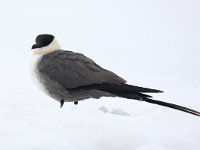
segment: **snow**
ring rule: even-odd
[[[200,47],[199,43],[200,27],[200,2],[196,0],[183,0],[153,1],[143,0],[137,1],[127,0],[123,1],[115,0],[87,0],[83,1],[77,0],[70,1],[66,0],[55,1],[51,0],[14,0],[1,1],[0,10],[1,26],[0,30],[1,52],[0,66],[1,74],[0,122],[0,149],[7,150],[46,150],[62,150],[66,149],[75,150],[119,150],[123,149],[130,150],[177,150],[200,149],[200,119],[196,116],[146,103],[118,98],[103,98],[99,100],[92,99],[81,102],[76,106],[71,103],[65,103],[64,107],[60,110],[59,103],[53,100],[40,91],[34,84],[30,76],[29,65],[32,55],[31,48],[37,35],[41,33],[50,33],[56,36],[63,49],[71,50],[80,52],[91,58],[104,67],[111,70],[124,78],[131,84],[159,89],[166,92],[162,94],[153,94],[154,98],[183,105],[200,111],[200,102],[199,95],[200,83],[199,79],[200,73]]]
[[[114,108],[111,110],[110,110],[104,106],[102,106],[98,109],[101,111],[105,113],[109,113],[123,116],[130,116],[132,115],[127,112],[120,108]]]

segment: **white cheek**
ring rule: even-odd
[[[33,54],[36,55],[43,55],[54,51],[60,49],[60,46],[56,39],[54,39],[51,44],[50,44],[47,46],[39,48],[33,49]]]

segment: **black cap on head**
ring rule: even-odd
[[[36,45],[35,43],[32,47],[32,49],[39,48],[47,46],[53,41],[54,37],[53,35],[49,34],[41,34],[37,36],[35,42],[36,40]]]

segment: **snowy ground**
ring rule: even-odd
[[[117,98],[103,98],[99,100],[92,99],[82,102],[77,106],[67,102],[61,110],[58,103],[45,95],[33,84],[29,72],[29,64],[31,57],[31,47],[37,34],[44,33],[51,33],[55,35],[64,49],[78,51],[90,57],[102,66],[115,72],[132,84],[165,90],[165,94],[154,94],[155,98],[187,106],[200,111],[200,100],[199,96],[200,82],[200,43],[200,8],[200,2],[193,0],[188,1],[184,0],[153,1],[143,0],[138,1],[126,0],[87,0],[83,1],[73,0],[52,1],[48,0],[14,0],[1,1],[0,10],[1,26],[0,30],[1,52],[0,66],[1,70],[0,127],[0,150],[7,150],[101,150],[177,150],[200,149],[200,118],[174,110],[140,102]]]

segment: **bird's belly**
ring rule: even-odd
[[[41,79],[40,75],[38,71],[37,67],[39,63],[42,58],[42,56],[37,55],[33,55],[33,58],[32,59],[30,68],[31,76],[36,86],[41,90],[48,95],[50,95],[47,93],[49,93],[47,89],[43,83],[42,83],[40,79]]]

